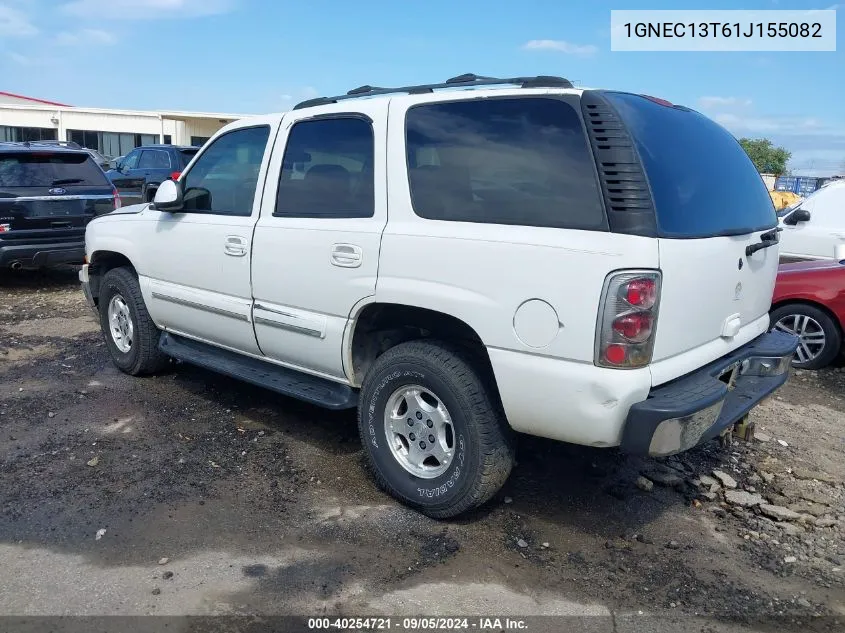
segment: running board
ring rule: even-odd
[[[175,359],[212,370],[219,373],[265,388],[284,395],[334,410],[353,408],[357,406],[357,391],[345,385],[276,365],[207,344],[165,332],[160,337],[159,348],[162,352]]]

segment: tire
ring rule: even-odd
[[[115,365],[124,372],[134,376],[149,375],[159,371],[169,364],[169,358],[160,351],[158,347],[160,332],[155,326],[146,308],[136,276],[129,268],[121,267],[109,270],[104,276],[101,282],[98,307],[101,327],[108,348]],[[112,319],[113,315],[118,319],[116,324]]]
[[[500,489],[510,474],[514,461],[514,435],[507,423],[492,381],[476,369],[470,353],[445,343],[417,340],[395,346],[380,356],[368,373],[361,390],[358,414],[359,430],[367,459],[377,484],[396,499],[434,518],[450,518],[485,503]],[[401,430],[395,434],[395,425],[388,428],[387,417],[390,412],[396,412]],[[437,450],[443,454],[440,459],[429,457],[420,465],[420,456]],[[416,447],[424,444],[428,450],[417,452]]]
[[[792,363],[793,367],[800,369],[819,369],[831,363],[841,351],[842,337],[838,324],[823,310],[810,304],[794,303],[781,306],[772,311],[770,317],[772,329],[797,334],[801,337],[801,342]]]

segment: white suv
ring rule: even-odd
[[[618,447],[641,454],[666,455],[685,450],[724,432],[785,381],[797,338],[766,330],[778,260],[776,215],[764,184],[730,133],[695,111],[647,96],[575,88],[565,79],[550,77],[498,79],[465,75],[441,84],[384,89],[365,86],[340,97],[313,99],[284,114],[251,118],[228,125],[207,143],[178,179],[162,184],[153,203],[123,208],[89,223],[86,239],[87,264],[80,274],[85,294],[98,313],[113,360],[125,372],[139,376],[162,369],[170,356],[330,408],[358,408],[360,435],[377,482],[396,498],[434,517],[454,516],[491,498],[513,468],[515,431],[596,447]]]

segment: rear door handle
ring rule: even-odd
[[[358,246],[350,244],[334,244],[331,253],[331,263],[336,266],[353,268],[361,266],[363,257],[362,249]]]
[[[238,257],[244,256],[247,252],[246,240],[243,237],[230,235],[225,238],[224,251],[227,255]]]

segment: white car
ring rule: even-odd
[[[811,194],[803,200],[779,213],[782,229],[780,250],[782,257],[790,261],[833,258],[837,246],[845,246],[845,180],[837,180],[829,183]]]
[[[362,442],[377,482],[398,499],[434,517],[452,517],[492,498],[512,471],[516,431],[594,447],[619,447],[638,454],[665,455],[681,452],[729,430],[759,402],[785,382],[798,338],[769,330],[768,314],[778,263],[777,220],[769,195],[752,164],[731,134],[698,112],[644,95],[574,88],[566,79],[550,77],[498,79],[467,75],[439,84],[388,89],[362,87],[342,96],[310,100],[283,114],[239,120],[220,130],[188,164],[178,181],[162,183],[153,203],[124,208],[87,225],[85,266],[80,273],[85,295],[98,312],[108,349],[116,365],[133,376],[159,371],[171,356],[330,408],[357,408]],[[725,183],[714,198],[711,182]]]

